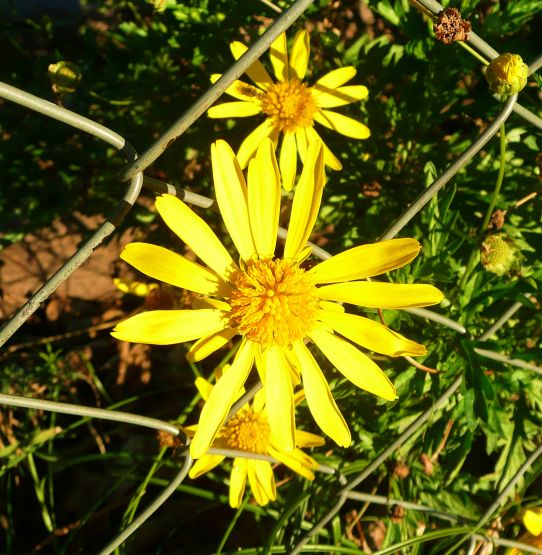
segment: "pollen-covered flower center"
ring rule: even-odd
[[[264,346],[286,346],[299,339],[306,337],[314,323],[318,307],[318,299],[315,285],[307,273],[295,263],[279,259],[251,259],[231,278],[234,285],[230,300],[231,310],[230,315],[231,325],[247,338]]]
[[[229,419],[224,428],[220,434],[221,439],[225,440],[228,448],[246,451],[261,454],[266,454],[269,443],[270,431],[270,427],[268,421],[261,413],[256,413],[250,408],[246,408],[241,410]]]
[[[317,108],[316,103],[307,85],[296,80],[292,80],[273,84],[267,90],[260,98],[262,106],[262,111],[273,120],[274,124],[282,131],[292,131],[312,125],[313,121],[313,116]]]

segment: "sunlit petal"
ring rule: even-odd
[[[530,534],[536,537],[542,535],[542,509],[539,507],[532,509],[527,509],[523,516],[523,523]]]
[[[180,255],[160,246],[144,243],[134,242],[127,245],[121,253],[120,257],[141,272],[153,278],[178,287],[206,295],[211,294],[225,295],[229,289],[223,281],[213,272],[196,263],[191,261]]]
[[[322,329],[313,329],[309,335],[318,347],[334,366],[350,381],[358,387],[385,399],[391,401],[397,398],[394,386],[381,369],[365,354],[348,342]]]
[[[314,447],[321,446],[325,444],[325,440],[321,436],[302,430],[296,429],[296,435],[295,433],[296,441],[296,445],[300,447]]]
[[[242,259],[247,260],[256,253],[251,231],[248,214],[247,199],[248,194],[244,176],[233,151],[225,141],[219,139],[211,147],[211,158],[215,192],[221,215],[232,239]]]
[[[239,508],[241,504],[244,495],[246,484],[248,462],[248,459],[238,457],[234,459],[230,476],[229,503],[232,508]]]
[[[195,254],[220,276],[225,279],[235,265],[231,256],[205,221],[194,213],[183,201],[171,195],[162,195],[156,199],[156,207],[161,216],[170,229],[193,250]]]
[[[265,382],[266,405],[272,434],[275,442],[278,447],[286,451],[293,450],[295,446],[295,427],[294,412],[293,391],[289,365],[284,356],[281,349],[277,347],[270,347],[264,352]]]
[[[295,472],[309,480],[313,480],[315,476],[313,470],[318,469],[318,464],[309,456],[298,449],[292,451],[286,452],[276,449],[271,446],[269,448],[269,454]]]
[[[213,469],[214,468],[223,461],[225,457],[220,455],[204,455],[202,458],[195,461],[189,472],[189,477],[193,479],[198,477]]]
[[[323,148],[320,142],[310,144],[302,173],[295,192],[286,242],[284,252],[284,259],[295,259],[304,247],[311,233],[319,210],[324,182]]]
[[[297,156],[296,135],[291,132],[285,132],[284,134],[280,152],[280,171],[282,179],[282,183],[285,190],[288,191],[292,190],[295,180],[297,169]]]
[[[294,39],[292,45],[290,57],[290,70],[293,78],[297,78],[301,82],[304,78],[306,73],[310,51],[309,36],[308,32],[305,30],[299,30]]]
[[[367,139],[370,135],[370,131],[368,127],[360,122],[342,114],[341,114],[327,110],[321,110],[314,113],[314,120],[323,125],[343,135],[356,139]]]
[[[193,458],[200,458],[209,448],[218,431],[223,424],[233,403],[238,396],[239,391],[242,387],[252,367],[254,358],[254,345],[250,342],[243,342],[229,370],[221,376],[214,387],[209,399],[205,404],[202,410],[197,431],[190,445],[190,453]]]
[[[279,220],[281,189],[280,174],[274,151],[274,146],[270,139],[264,139],[257,151],[256,158],[252,160],[249,167],[248,190],[248,199],[249,219],[257,253],[261,257],[270,257],[274,255]]]
[[[229,95],[239,100],[257,102],[262,92],[261,90],[248,83],[246,83],[240,80],[236,80],[233,84],[228,87],[225,92]],[[214,74],[210,76],[213,84],[217,82],[222,75],[220,74]]]
[[[321,284],[357,280],[375,276],[401,267],[412,261],[417,255],[422,247],[415,239],[401,238],[370,244],[362,245],[349,249],[322,262],[309,271],[316,283]]]
[[[342,164],[339,159],[335,156],[327,146],[320,136],[313,127],[308,127],[305,129],[308,142],[315,141],[321,141],[323,145],[324,151],[324,164],[334,170],[338,171],[342,169]]]
[[[282,82],[289,79],[289,68],[287,50],[287,42],[285,33],[281,33],[270,46],[270,57],[276,79]]]
[[[347,447],[350,445],[351,439],[350,433],[347,425],[333,398],[327,382],[314,358],[302,341],[294,342],[293,348],[301,370],[304,390],[308,406],[318,426],[340,446]]]
[[[379,282],[363,282],[356,281],[352,282],[332,284],[318,288],[318,294],[320,298],[341,302],[345,302],[365,307],[394,309],[422,307],[437,304],[443,299],[443,293],[433,286],[426,284],[399,284]]]
[[[110,334],[117,339],[130,342],[158,345],[168,345],[186,342],[217,332],[227,326],[223,311],[209,309],[201,310],[160,310],[144,312],[131,317],[117,324]]]
[[[356,75],[356,69],[352,66],[348,66],[333,70],[325,75],[316,82],[313,88],[330,89],[335,89],[343,85],[350,80]]]
[[[191,346],[186,356],[187,360],[193,362],[197,362],[202,360],[209,356],[228,343],[236,334],[236,330],[228,327],[216,333],[207,336],[200,339]]]
[[[247,101],[236,101],[232,102],[226,102],[212,107],[208,110],[207,115],[212,118],[225,118],[248,117],[261,113],[261,106],[259,102]]]
[[[362,100],[368,96],[368,91],[367,87],[360,85],[354,86],[347,86],[334,89],[312,88],[311,92],[317,103],[320,108],[332,108],[348,104]]]
[[[247,465],[250,487],[258,505],[263,506],[276,499],[276,493],[275,482],[271,465],[269,462],[260,460],[249,460]]]
[[[270,119],[266,119],[263,123],[256,127],[243,141],[237,154],[237,158],[241,168],[245,168],[252,157],[263,140],[268,137],[272,137],[275,130]]]
[[[325,310],[321,310],[318,315],[318,319],[348,339],[372,351],[394,357],[407,355],[414,356],[426,355],[425,347],[408,339],[378,322],[357,315]]]
[[[273,82],[269,74],[263,65],[258,59],[246,70],[246,73],[257,86],[264,90],[274,83]],[[247,46],[237,41],[233,41],[230,45],[231,52],[236,60],[240,58],[248,49]]]

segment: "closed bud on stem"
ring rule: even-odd
[[[517,248],[509,238],[504,233],[490,235],[484,240],[481,246],[480,251],[481,262],[486,270],[499,276],[503,275],[514,267],[517,260]]]
[[[491,91],[497,94],[504,95],[510,95],[515,94],[522,90],[526,85],[529,72],[527,64],[526,65],[518,54],[505,53],[492,60],[486,69],[485,76]]]

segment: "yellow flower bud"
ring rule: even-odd
[[[510,95],[515,94],[522,90],[526,85],[529,72],[527,64],[526,65],[518,54],[505,53],[492,60],[486,69],[485,76],[491,91],[497,94],[504,95]]]
[[[497,275],[503,275],[507,272],[512,269],[516,261],[516,257],[517,249],[513,243],[508,239],[506,235],[501,233],[490,235],[485,239],[481,246],[480,252],[481,262],[486,270]]]
[[[70,62],[61,61],[48,66],[48,71],[52,84],[53,91],[56,93],[74,93],[80,82],[82,77],[82,72],[79,66]]]

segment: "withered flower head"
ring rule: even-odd
[[[463,21],[461,14],[457,8],[447,8],[440,12],[434,25],[433,30],[437,39],[445,44],[450,44],[456,41],[463,41],[468,39],[468,34],[471,30],[471,25],[469,21]]]

